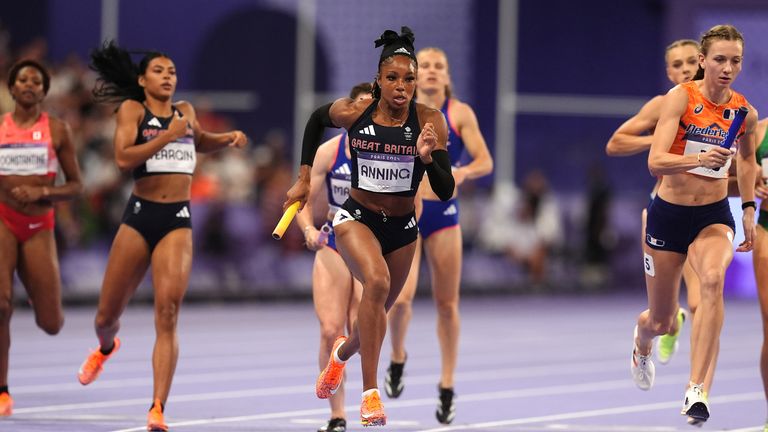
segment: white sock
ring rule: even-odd
[[[377,388],[373,388],[368,390],[367,390],[362,393],[362,397],[364,398],[373,394],[373,392],[379,393]]]
[[[344,364],[346,361],[340,359],[338,355],[338,351],[340,348],[345,342],[342,342],[342,343],[338,345],[337,349],[333,351],[333,358],[335,362]]]

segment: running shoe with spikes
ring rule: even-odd
[[[96,380],[101,372],[102,372],[104,363],[119,350],[121,344],[119,338],[115,337],[112,351],[108,354],[102,354],[100,347],[92,351],[81,366],[78,372],[78,380],[83,385],[87,385]]]
[[[651,358],[651,353],[644,355],[639,354],[635,341],[637,337],[638,328],[635,325],[633,341],[633,348],[630,365],[631,367],[631,373],[634,383],[642,390],[649,390],[653,384],[655,376],[655,367]]]
[[[164,420],[163,405],[159,398],[155,400],[148,414],[147,421],[147,431],[154,432],[164,432],[168,431],[168,426]]]
[[[384,385],[386,394],[390,398],[398,398],[404,389],[403,375],[405,362],[401,363],[391,362],[386,372]]]
[[[8,392],[0,393],[0,417],[4,417],[11,416],[13,408],[14,402],[13,400]]]
[[[656,342],[656,357],[661,364],[667,364],[674,355],[678,348],[679,344],[679,336],[684,323],[688,316],[687,310],[680,307],[676,316],[678,326],[677,330],[674,334],[668,333],[659,337]]]
[[[702,386],[699,384],[694,384],[689,386],[688,390],[686,392],[683,407],[681,412],[687,416],[703,422],[708,420],[710,415],[708,405],[707,398]]]
[[[344,374],[345,362],[339,362],[335,360],[335,354],[340,346],[348,339],[344,336],[339,336],[334,343],[331,352],[329,360],[326,367],[320,374],[316,383],[316,394],[318,398],[326,399],[336,393],[343,380]]]
[[[454,398],[455,394],[452,388],[446,388],[438,387],[439,391],[439,401],[436,412],[436,417],[439,423],[447,425],[451,423],[455,416],[455,409]]]
[[[318,432],[346,432],[346,423],[345,419],[341,418],[332,418],[325,425],[318,429]]]
[[[372,389],[374,390],[364,392],[363,395],[360,411],[361,424],[366,427],[369,426],[382,426],[386,425],[386,416],[384,412],[384,407],[381,401],[378,389]]]

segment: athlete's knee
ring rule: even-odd
[[[657,316],[651,315],[648,320],[647,324],[651,329],[655,335],[661,335],[669,333],[673,330],[673,326],[675,315],[667,316]]]
[[[175,330],[178,320],[179,306],[176,302],[168,301],[156,305],[155,317],[156,329],[159,330]]]
[[[694,317],[699,305],[698,300],[694,301],[689,300],[687,305],[691,318],[691,323],[693,318]]]
[[[4,297],[0,297],[0,323],[9,323],[13,310],[11,299],[3,296]]]
[[[330,345],[332,345],[336,338],[344,334],[345,330],[343,323],[340,325],[336,323],[325,323],[321,322],[320,329],[320,333],[321,341]]]
[[[363,296],[376,303],[385,303],[388,297],[390,286],[390,277],[388,273],[382,272],[366,279],[366,283],[364,286]]]
[[[119,325],[119,321],[118,317],[110,316],[104,313],[98,312],[94,321],[94,325],[97,330],[108,330],[116,327]]]
[[[402,315],[410,313],[412,308],[412,299],[405,296],[401,293],[396,300],[392,306],[389,313],[392,315]]]
[[[725,268],[714,267],[702,271],[699,275],[701,296],[704,297],[708,294],[717,294],[718,289],[721,293],[725,275]]]
[[[458,299],[445,299],[437,298],[435,302],[438,315],[442,317],[450,317],[458,315]]]
[[[64,316],[60,313],[57,313],[44,316],[36,315],[36,323],[39,328],[43,330],[46,334],[51,335],[55,335],[59,333],[63,326],[64,322]]]

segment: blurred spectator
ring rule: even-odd
[[[586,287],[598,287],[604,283],[607,276],[610,252],[616,242],[615,236],[609,225],[609,214],[612,197],[610,187],[605,180],[602,168],[598,165],[593,165],[588,172],[587,216],[585,229],[586,235],[584,250],[585,264],[582,270],[582,284]]]
[[[532,282],[537,283],[545,282],[548,257],[554,249],[561,244],[563,233],[559,206],[549,190],[548,182],[541,171],[535,170],[526,176],[521,190],[517,190],[512,184],[504,183],[495,186],[490,207],[490,216],[480,233],[480,240],[487,250],[505,255],[514,262],[522,265],[526,270]]]
[[[256,177],[256,203],[263,217],[262,231],[268,236],[282,215],[282,206],[285,199],[285,192],[292,186],[293,178],[293,168],[287,159],[286,152],[292,148],[287,142],[286,134],[280,130],[271,130],[266,135],[263,142],[257,145],[255,153]],[[303,251],[303,234],[300,230],[288,229],[279,245],[284,249],[288,251]]]

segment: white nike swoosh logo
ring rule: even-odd
[[[29,224],[29,229],[36,229],[42,226],[44,224],[41,222],[39,223],[37,223]]]

